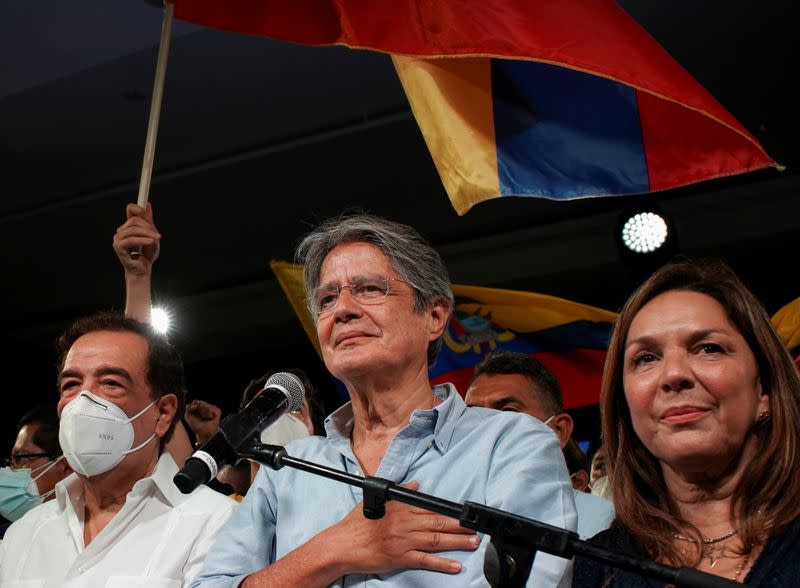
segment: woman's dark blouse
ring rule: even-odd
[[[772,537],[767,541],[757,560],[744,581],[748,586],[779,588],[800,586],[800,519],[796,519],[783,535]],[[595,561],[576,556],[572,588],[663,588],[664,584],[658,581],[645,578],[634,573],[615,569]],[[626,530],[619,528],[612,528],[597,535],[591,539],[590,543],[617,552],[639,557],[645,557]]]

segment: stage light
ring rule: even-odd
[[[169,313],[165,308],[153,307],[151,310],[151,324],[154,330],[163,334],[167,334],[170,326],[170,317]]]
[[[629,217],[623,225],[621,235],[622,241],[629,250],[638,253],[651,253],[663,246],[670,234],[666,220],[658,214],[653,212],[640,212]]]

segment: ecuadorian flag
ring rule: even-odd
[[[647,193],[776,165],[746,129],[612,0],[290,0],[177,0],[175,17],[212,27],[314,45],[340,45],[390,53],[413,111],[454,208],[462,215],[478,202],[503,196],[534,196],[556,199]]]
[[[598,403],[601,379],[611,330],[617,317],[616,313],[551,296],[527,292],[459,285],[452,285],[453,292],[456,297],[456,309],[444,337],[442,349],[430,373],[432,383],[452,382],[463,396],[466,392],[475,366],[489,353],[496,350],[516,351],[536,358],[552,371],[562,388],[565,408],[574,408]]]
[[[780,309],[771,319],[772,324],[779,336],[786,346],[797,364],[800,366],[800,298],[797,298]]]
[[[456,301],[455,311],[445,334],[441,351],[429,374],[432,384],[451,381],[461,394],[465,394],[475,366],[490,352],[499,349],[515,351],[535,357],[550,369],[559,381],[563,392],[565,408],[573,408],[598,403],[601,377],[612,326],[617,317],[616,313],[543,294],[453,284],[452,288]],[[271,267],[313,345],[321,353],[313,321],[305,303],[302,266],[280,261],[271,261]]]

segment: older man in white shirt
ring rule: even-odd
[[[235,502],[204,487],[183,496],[171,482],[179,467],[163,448],[183,410],[183,369],[177,352],[147,325],[111,314],[99,314],[77,321],[59,341],[60,359],[59,388],[60,441],[65,457],[75,472],[56,486],[56,499],[35,508],[10,527],[0,548],[0,586],[143,586],[176,587],[187,585],[194,578],[216,534],[235,508]]]

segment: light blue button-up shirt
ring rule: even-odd
[[[576,515],[572,489],[559,444],[551,429],[527,415],[480,408],[467,408],[454,387],[448,384],[434,388],[434,393],[444,401],[431,410],[415,410],[408,425],[393,438],[375,475],[400,484],[416,480],[422,492],[456,502],[475,501],[573,531],[576,527]],[[237,586],[246,576],[264,568],[345,517],[362,499],[361,489],[291,468],[272,471],[262,467],[253,485],[208,554],[205,565],[192,586]],[[483,560],[488,538],[484,537],[477,551],[439,552],[442,556],[462,561],[462,570],[455,575],[417,569],[405,569],[379,574],[350,574],[332,584],[337,587],[413,586],[423,588],[488,585],[483,575]],[[351,447],[350,438],[354,416],[349,402],[326,419],[327,438],[315,437],[297,440],[286,446],[289,455],[363,476]],[[536,555],[528,586],[556,586],[568,582],[568,560],[540,553]]]

